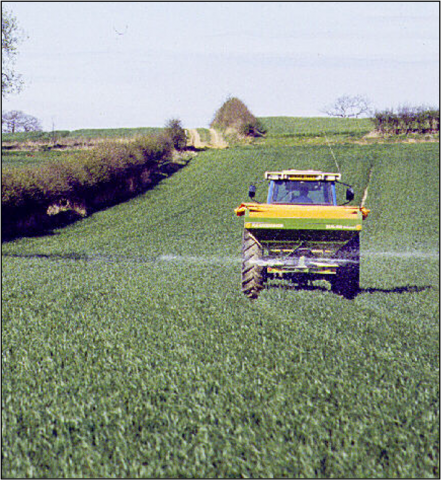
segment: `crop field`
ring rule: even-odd
[[[30,132],[2,133],[2,142],[8,143],[12,142],[51,141],[55,139],[58,141],[64,139],[76,139],[117,138],[132,137],[138,135],[147,135],[153,133],[157,133],[163,130],[162,128],[150,127],[144,127],[140,128],[125,128],[103,129],[82,129],[70,131],[66,130],[50,132],[39,132],[41,131]]]
[[[4,171],[10,168],[15,168],[40,166],[47,163],[57,163],[62,162],[68,155],[70,157],[75,154],[75,151],[71,151],[67,154],[67,152],[50,150],[51,151],[10,151],[2,152],[2,170]]]
[[[368,187],[366,207],[372,210],[361,234],[361,291],[352,301],[333,294],[325,281],[303,289],[287,285],[265,289],[257,301],[251,302],[240,293],[240,255],[243,221],[232,212],[246,197],[249,184],[261,179],[265,170],[284,168],[336,170],[335,162],[326,144],[292,146],[274,136],[261,144],[201,152],[184,168],[139,197],[93,215],[77,223],[46,236],[20,239],[2,244],[2,477],[7,477],[282,478],[379,478],[439,478],[439,144],[363,145],[336,144],[333,149],[345,182],[353,184],[358,204]],[[280,130],[292,128],[278,119]],[[262,183],[256,199],[265,197]]]
[[[373,122],[369,119],[324,118],[317,117],[307,118],[284,117],[262,117],[260,120],[268,132],[265,145],[285,145],[289,146],[295,144],[316,144],[314,145],[326,144],[326,139],[339,142],[343,142],[359,140],[375,128]]]
[[[55,163],[60,162],[68,156],[70,157],[82,148],[88,146],[91,141],[98,141],[106,139],[119,139],[130,138],[142,135],[147,135],[159,133],[164,130],[162,128],[147,127],[143,128],[94,129],[85,129],[70,131],[2,133],[2,147],[5,146],[5,149],[2,148],[2,170],[10,168],[35,166],[39,166],[45,163]],[[52,144],[57,144],[69,150],[54,148]],[[12,145],[15,149],[10,149]]]
[[[290,117],[262,117],[260,120],[268,130],[268,136],[270,137],[316,136],[325,133],[328,135],[345,134],[353,136],[366,134],[374,128],[373,122],[369,119],[357,119],[337,118],[327,117],[323,118],[319,117],[304,118]]]
[[[200,138],[202,142],[207,144],[210,143],[211,139],[211,137],[209,129],[205,128],[198,128],[197,130],[200,136]]]

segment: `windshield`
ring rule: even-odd
[[[323,181],[289,181],[275,180],[270,182],[268,197],[268,203],[296,204],[303,205],[335,205],[335,188],[333,182]]]

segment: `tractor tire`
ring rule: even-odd
[[[355,298],[359,291],[360,265],[360,253],[359,234],[356,234],[338,253],[338,258],[347,262],[340,266],[335,277],[331,281],[331,290],[335,293],[341,295],[346,298],[351,299]]]
[[[243,235],[242,250],[242,292],[251,299],[256,299],[263,288],[264,284],[265,268],[256,263],[262,258],[263,249],[261,245],[253,235],[246,228]]]

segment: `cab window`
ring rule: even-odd
[[[315,181],[290,181],[274,180],[270,182],[268,197],[268,203],[272,203],[306,205],[335,205],[335,187],[333,182]]]

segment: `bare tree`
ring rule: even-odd
[[[20,91],[22,87],[21,75],[17,74],[14,68],[15,58],[17,54],[17,46],[21,41],[23,37],[23,33],[19,26],[16,18],[7,10],[2,5],[2,97],[6,97],[7,94]]]
[[[330,116],[345,118],[357,118],[363,115],[372,115],[372,108],[370,100],[361,95],[351,96],[345,95],[337,98],[334,103],[329,106],[325,107],[322,111]]]
[[[42,128],[40,122],[37,118],[30,115],[26,114],[21,111],[11,110],[13,111],[2,112],[2,133],[13,133],[22,131],[26,132],[35,131],[42,131]]]

